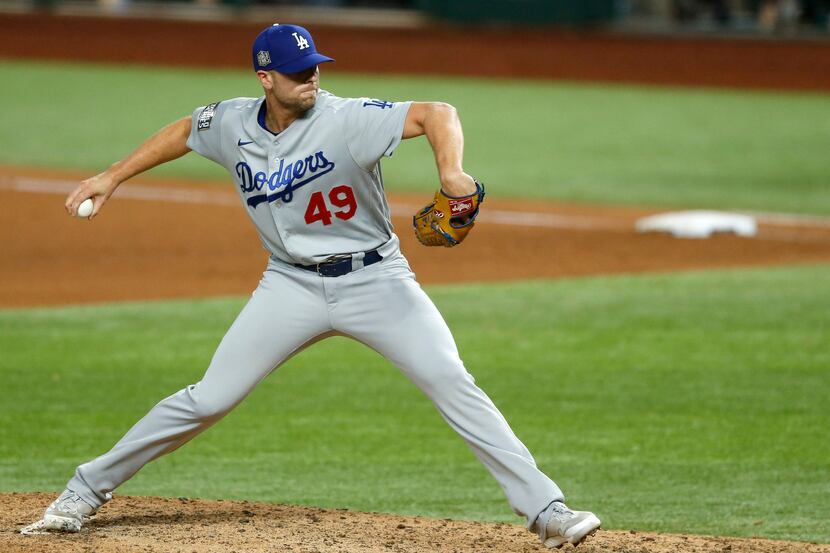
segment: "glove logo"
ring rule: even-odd
[[[467,198],[457,200],[449,199],[449,203],[451,210],[452,215],[455,216],[463,215],[473,211],[473,203],[471,199]]]

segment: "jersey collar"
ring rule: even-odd
[[[322,94],[318,93],[318,97],[314,107],[313,107],[300,118],[296,120],[287,128],[282,132],[284,133],[290,130],[296,123],[304,121],[307,122],[316,117],[320,112],[321,103],[325,101],[322,97],[327,96],[328,93]],[[260,99],[260,105],[257,114],[257,122],[260,128],[275,137],[282,133],[276,133],[270,130],[266,125],[265,121],[267,110],[267,103],[264,95]],[[320,92],[325,92],[321,90]]]
[[[272,132],[266,125],[265,120],[267,108],[267,103],[263,95],[257,116],[257,121],[260,127],[267,132],[276,137],[279,133]]]

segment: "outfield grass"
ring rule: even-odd
[[[466,167],[488,184],[490,194],[596,202],[752,209],[830,214],[830,121],[829,95],[696,90],[476,79],[328,74],[323,67],[323,86],[340,95],[449,101],[460,109],[466,132]],[[0,101],[6,106],[0,144],[0,163],[76,168],[95,172],[127,154],[134,146],[169,121],[190,113],[195,107],[223,98],[260,95],[261,90],[250,72],[54,64],[0,61]],[[436,186],[436,174],[425,138],[402,146],[384,166],[389,189],[429,193]],[[160,170],[159,174],[225,180],[224,170],[193,154]]]
[[[747,270],[490,285],[430,287],[430,291],[454,331],[467,366],[498,405],[544,469],[559,482],[575,507],[597,510],[605,527],[830,541],[826,515],[830,510],[830,415],[826,404],[830,373],[830,266],[766,270]],[[496,484],[410,383],[375,353],[346,339],[332,339],[307,350],[272,375],[237,410],[194,442],[151,465],[120,489],[121,493],[249,499],[448,517],[516,521]],[[158,400],[199,378],[221,336],[243,303],[240,298],[0,311],[0,375],[4,389],[4,407],[0,412],[0,490],[60,490],[76,465],[105,450]]]

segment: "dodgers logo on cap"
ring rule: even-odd
[[[285,24],[274,24],[261,32],[256,38],[253,44],[253,66],[255,71],[264,71],[273,70],[283,73],[298,73],[324,62],[336,61],[334,59],[318,53],[312,37],[308,30],[300,26]]]

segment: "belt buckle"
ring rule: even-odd
[[[327,277],[334,276],[340,276],[338,275],[325,274],[325,267],[334,267],[341,263],[348,261],[351,265],[352,259],[351,255],[337,258],[334,258],[329,261],[324,262],[316,264],[316,271],[319,276]],[[351,266],[347,272],[347,273],[351,271]]]
[[[320,263],[316,264],[316,271],[319,276],[324,276],[322,277],[328,276],[324,271],[326,266],[330,266],[335,262],[322,262],[324,263]]]

